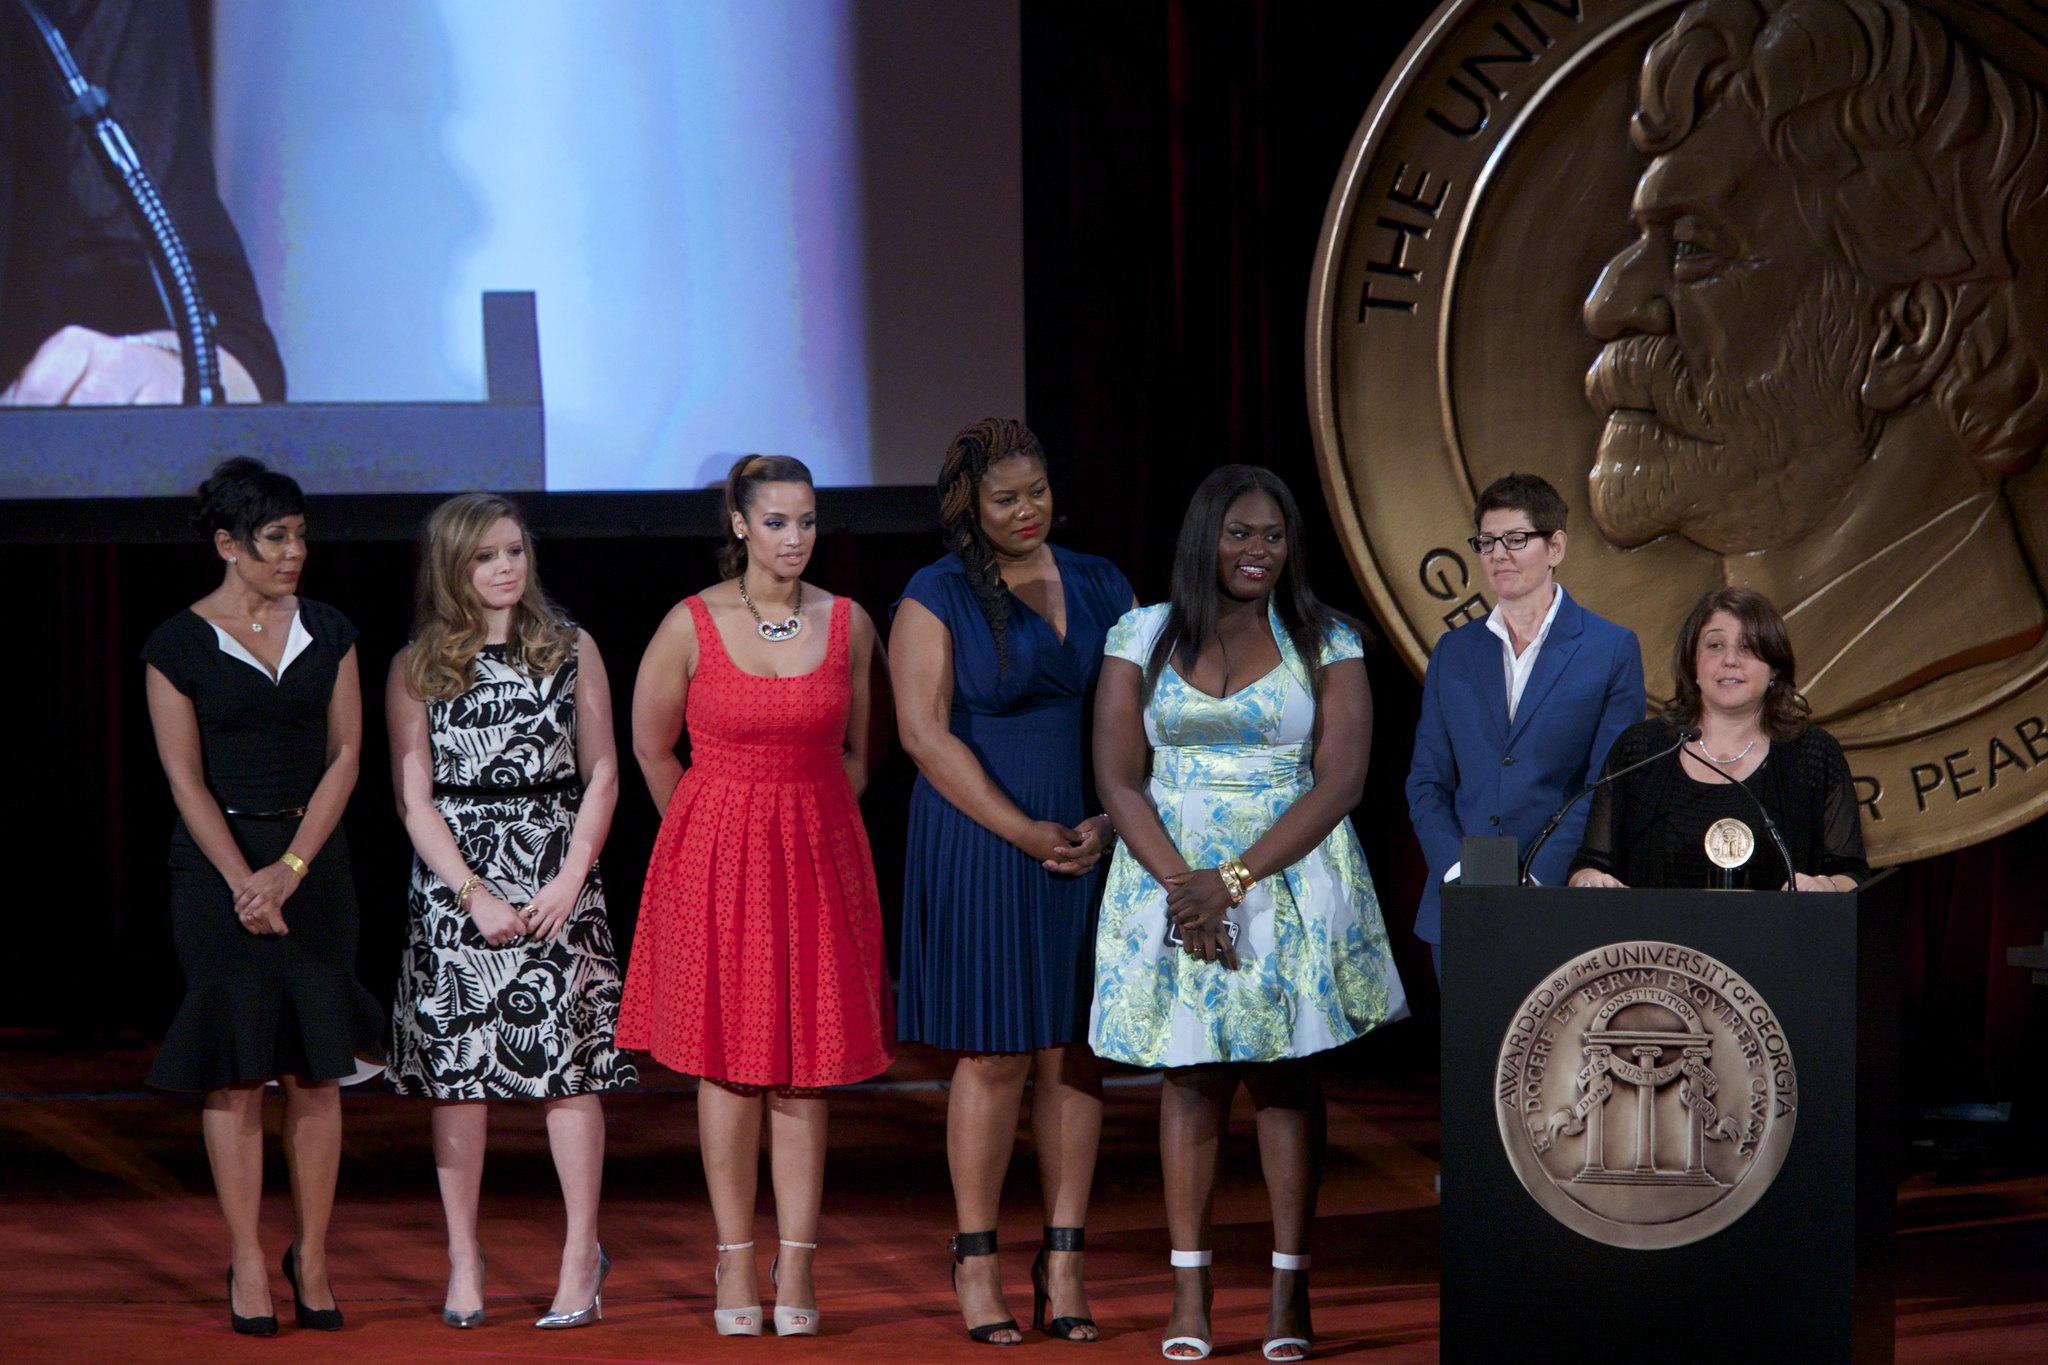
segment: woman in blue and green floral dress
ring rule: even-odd
[[[1361,797],[1370,743],[1371,705],[1358,632],[1315,599],[1307,583],[1296,502],[1283,482],[1263,469],[1238,464],[1217,470],[1196,490],[1179,537],[1170,602],[1129,612],[1108,635],[1097,700],[1095,754],[1098,790],[1120,836],[1099,920],[1091,1044],[1103,1058],[1165,1069],[1160,1132],[1176,1295],[1163,1349],[1168,1360],[1209,1355],[1209,1223],[1220,1135],[1240,1081],[1253,1096],[1276,1237],[1265,1354],[1269,1360],[1305,1360],[1312,1348],[1306,1274],[1324,1131],[1324,1099],[1314,1057],[1407,1012],[1363,853],[1345,817]]]

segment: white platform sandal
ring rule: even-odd
[[[780,1302],[779,1294],[773,1312],[773,1320],[777,1336],[818,1335],[820,1316],[816,1307],[786,1307]],[[779,1239],[779,1246],[815,1250],[817,1243]],[[779,1255],[771,1264],[771,1285],[779,1288]]]
[[[1307,1337],[1279,1337],[1265,1341],[1263,1349],[1264,1358],[1269,1361],[1282,1362],[1306,1361],[1312,1356],[1313,1340]],[[1295,1256],[1275,1251],[1270,1259],[1274,1269],[1305,1273],[1310,1267],[1311,1257],[1307,1254]]]
[[[762,1310],[758,1303],[751,1306],[728,1309],[713,1308],[715,1331],[722,1336],[759,1336],[763,1334]],[[721,1254],[752,1249],[756,1243],[750,1241],[733,1244],[718,1244],[716,1250]],[[718,1283],[722,1269],[722,1264],[714,1269],[714,1291]]]
[[[1166,1338],[1161,1344],[1162,1358],[1173,1361],[1199,1361],[1209,1357],[1212,1350],[1211,1341],[1200,1337],[1183,1335]],[[1175,1249],[1170,1252],[1170,1263],[1175,1268],[1195,1268],[1207,1270],[1212,1263],[1213,1255],[1211,1250],[1185,1251]],[[1208,1307],[1205,1301],[1205,1316]]]

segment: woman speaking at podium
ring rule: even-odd
[[[1728,587],[1709,592],[1693,607],[1679,631],[1673,654],[1674,695],[1660,717],[1634,725],[1617,738],[1594,793],[1583,843],[1573,861],[1569,885],[1585,887],[1743,887],[1757,889],[1850,890],[1869,876],[1849,767],[1837,740],[1808,721],[1808,704],[1796,688],[1794,658],[1784,620],[1769,600],[1751,589]]]

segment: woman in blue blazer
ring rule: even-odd
[[[1554,576],[1566,550],[1566,504],[1549,482],[1529,474],[1510,474],[1492,483],[1477,500],[1471,541],[1497,601],[1487,617],[1458,627],[1439,639],[1427,669],[1407,792],[1411,818],[1430,871],[1416,919],[1416,935],[1429,943],[1441,976],[1439,887],[1457,868],[1464,835],[1512,835],[1524,850],[1555,811],[1598,772],[1615,737],[1646,714],[1641,652],[1634,633],[1586,610],[1569,597]],[[1583,831],[1587,809],[1581,803],[1559,827],[1530,870],[1538,883],[1562,886]]]

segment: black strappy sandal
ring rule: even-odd
[[[1096,1325],[1092,1317],[1064,1316],[1046,1320],[1050,1302],[1049,1281],[1049,1252],[1079,1252],[1084,1251],[1085,1233],[1084,1228],[1046,1226],[1043,1231],[1043,1243],[1031,1267],[1034,1301],[1032,1330],[1045,1332],[1055,1339],[1082,1343],[1098,1340],[1100,1335],[1074,1336],[1076,1328],[1096,1329]]]
[[[957,1273],[959,1264],[969,1257],[992,1256],[997,1252],[996,1231],[992,1230],[973,1233],[956,1233],[949,1239],[948,1248],[953,1257],[952,1282],[957,1301]],[[1014,1317],[999,1321],[966,1328],[968,1337],[976,1343],[1000,1346],[1012,1346],[1021,1344],[1021,1331],[1019,1342],[997,1342],[992,1339],[999,1332],[1020,1331]]]

